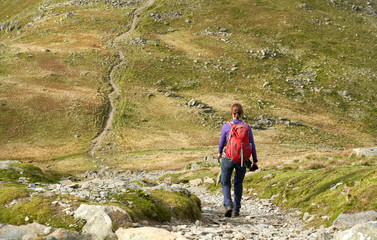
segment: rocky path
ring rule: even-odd
[[[184,236],[188,239],[195,239],[208,240],[212,239],[219,240],[244,239],[313,239],[330,239],[334,232],[333,228],[324,228],[316,230],[312,229],[304,230],[304,224],[296,213],[287,213],[281,210],[273,204],[270,199],[264,200],[256,198],[244,197],[242,201],[242,207],[240,217],[224,218],[224,210],[222,206],[222,194],[209,194],[204,188],[185,185],[183,187],[197,195],[202,200],[202,211],[203,219],[194,224],[172,225],[167,225],[157,226],[179,234]]]
[[[314,239],[332,239],[334,232],[334,228],[306,229],[298,213],[286,213],[274,205],[270,199],[260,199],[248,196],[244,196],[242,203],[241,216],[229,218],[224,217],[224,211],[222,205],[222,197],[221,193],[213,194],[209,193],[206,189],[201,186],[186,184],[172,184],[165,182],[159,183],[155,186],[142,186],[135,182],[141,182],[146,179],[156,179],[165,174],[171,172],[152,172],[138,171],[134,172],[130,171],[103,170],[99,171],[90,171],[80,176],[83,180],[76,183],[67,180],[60,183],[41,186],[30,183],[29,188],[40,193],[66,194],[75,196],[89,200],[90,202],[103,204],[112,202],[111,195],[115,192],[121,192],[128,188],[136,190],[149,191],[155,189],[162,189],[168,191],[179,191],[185,189],[199,197],[202,203],[202,219],[195,222],[184,222],[176,220],[162,225],[153,225],[152,227],[166,230],[173,234],[179,235],[184,239],[195,239],[208,240],[215,239],[222,240],[245,239]],[[67,214],[74,214],[75,209],[68,203],[59,203],[64,207]],[[142,223],[134,223],[132,227],[151,227],[147,221]]]
[[[33,195],[40,195],[48,197],[58,196],[51,204],[61,209],[66,214],[81,219],[86,219],[81,232],[44,226],[36,222],[27,225],[15,226],[0,223],[0,239],[47,239],[81,239],[167,239],[182,240],[186,239],[201,240],[241,240],[251,239],[256,240],[305,239],[310,240],[349,239],[338,236],[365,234],[366,238],[351,238],[355,239],[377,239],[375,233],[377,225],[377,212],[371,211],[357,214],[343,215],[334,221],[334,226],[328,228],[312,229],[306,229],[300,212],[284,212],[272,203],[272,199],[260,199],[255,196],[244,196],[242,200],[241,216],[229,218],[224,217],[224,210],[222,206],[222,193],[209,193],[203,186],[193,183],[172,183],[167,179],[155,182],[163,175],[175,172],[120,171],[109,169],[95,171],[90,171],[78,176],[81,180],[77,182],[66,179],[57,184],[28,183],[26,177],[20,177],[19,181],[27,185]],[[188,192],[193,193],[200,198],[202,206],[202,219],[192,222],[173,219],[169,222],[158,224],[144,220],[140,223],[133,222],[127,212],[116,206],[117,199],[113,199],[114,193],[122,193],[130,190],[147,193],[157,189],[168,191]],[[112,221],[126,221],[128,227],[113,228]],[[73,200],[65,195],[75,196],[87,200],[85,204],[77,205],[77,201]],[[352,231],[340,231],[355,226]],[[4,162],[2,168],[7,167],[10,163]],[[17,200],[13,200],[11,205],[19,204]]]
[[[118,52],[121,61],[117,64],[113,66],[110,75],[109,80],[112,87],[112,91],[108,96],[110,103],[109,111],[106,123],[103,129],[96,138],[93,139],[90,147],[89,148],[89,154],[94,156],[96,151],[102,144],[103,140],[109,133],[111,131],[113,118],[115,113],[116,109],[114,102],[114,98],[119,94],[119,89],[118,85],[114,82],[114,75],[117,70],[124,64],[126,60],[123,53],[119,48],[119,42],[123,40],[128,38],[134,31],[136,27],[141,13],[145,9],[153,4],[155,0],[149,0],[137,9],[134,11],[133,18],[130,29],[126,32],[114,39],[113,45]]]

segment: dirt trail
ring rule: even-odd
[[[135,10],[131,26],[129,30],[121,35],[115,38],[113,43],[118,52],[121,62],[116,65],[114,65],[110,73],[110,83],[112,87],[112,92],[108,96],[110,101],[110,105],[108,117],[105,126],[98,136],[92,140],[92,144],[89,148],[89,154],[93,156],[95,155],[97,149],[101,147],[104,138],[109,134],[112,127],[112,123],[114,115],[116,108],[114,102],[114,97],[119,94],[119,89],[118,85],[114,81],[114,75],[118,68],[124,64],[125,64],[125,58],[123,52],[119,50],[118,43],[122,40],[126,38],[133,33],[137,25],[141,12],[154,3],[154,0],[148,0],[147,2]]]

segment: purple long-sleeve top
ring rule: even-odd
[[[222,128],[221,135],[218,152],[221,154],[223,153],[223,150],[226,145],[228,140],[229,134],[231,127],[229,123],[225,123]],[[249,141],[251,145],[252,151],[253,162],[258,162],[255,146],[254,140],[252,132],[250,125],[248,125],[249,129]],[[234,124],[238,124],[243,123],[242,120],[237,119],[233,119]]]

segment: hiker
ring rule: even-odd
[[[252,132],[250,126],[242,121],[243,111],[241,104],[236,103],[232,105],[230,112],[233,120],[223,125],[219,144],[218,155],[218,159],[222,158],[221,165],[221,178],[222,190],[224,198],[225,216],[230,217],[232,216],[232,212],[235,217],[239,216],[239,212],[241,207],[241,202],[243,186],[243,182],[247,168],[246,163],[249,162],[248,167],[251,171],[257,168],[257,156]],[[234,182],[234,202],[232,201],[231,194],[231,176],[234,168],[235,169]],[[251,155],[253,159],[253,165],[249,159]],[[223,150],[226,145],[226,153],[223,154]],[[244,141],[244,144],[239,141]]]

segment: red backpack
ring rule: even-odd
[[[240,162],[242,167],[245,160],[249,158],[250,158],[252,151],[249,141],[249,128],[247,124],[245,123],[238,124],[234,124],[234,122],[229,122],[229,123],[231,127],[229,134],[228,141],[226,147],[226,154],[227,158],[231,159],[236,162]]]

